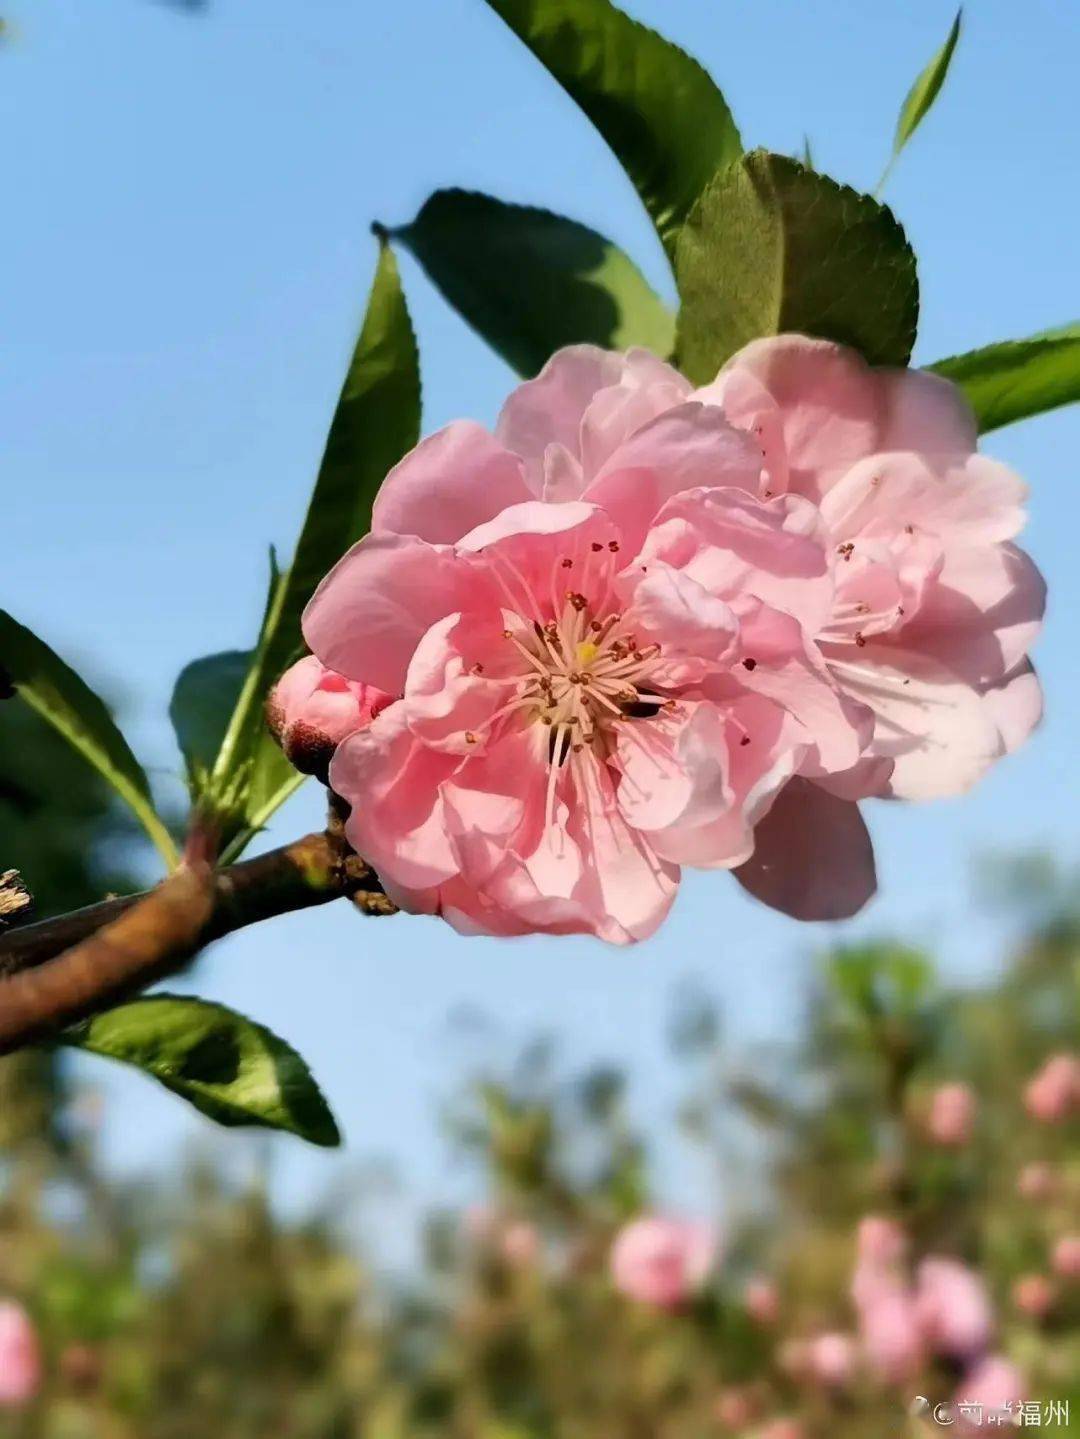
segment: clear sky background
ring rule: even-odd
[[[0,230],[0,445],[4,454],[0,601],[119,699],[126,728],[164,797],[176,797],[178,760],[165,712],[175,673],[193,656],[250,644],[262,600],[268,542],[291,547],[365,300],[375,254],[369,223],[406,221],[433,188],[457,184],[566,212],[620,241],[669,294],[662,253],[626,179],[588,123],[480,0],[210,0],[200,14],[151,0],[6,0],[9,36],[0,51],[5,221]],[[462,941],[432,920],[362,921],[342,905],[272,923],[223,942],[201,966],[195,987],[268,1023],[308,1055],[348,1133],[344,1156],[315,1153],[288,1139],[273,1142],[280,1194],[301,1203],[371,1155],[393,1159],[416,1205],[468,1192],[437,1133],[437,1108],[474,1053],[445,1021],[464,1008],[489,1014],[504,1049],[540,1030],[557,1033],[569,1063],[605,1057],[631,1066],[635,1109],[657,1138],[661,1193],[686,1206],[702,1200],[671,1136],[678,1082],[663,1035],[673,985],[692,974],[720,999],[739,1043],[791,1034],[820,949],[834,938],[897,932],[938,946],[951,974],[974,975],[993,963],[1002,937],[970,904],[971,858],[988,850],[1042,846],[1077,856],[1079,409],[992,434],[985,447],[1030,479],[1032,520],[1025,541],[1049,577],[1052,612],[1038,653],[1050,718],[1031,745],[965,799],[924,807],[870,805],[882,894],[861,918],[838,931],[805,927],[753,905],[726,875],[689,875],[673,917],[656,939],[627,953],[580,940]],[[924,311],[916,357],[922,361],[1077,318],[1080,210],[1080,7],[1068,0],[972,0],[948,87],[893,175],[888,195],[919,253]],[[747,142],[796,153],[809,133],[819,169],[866,190],[878,179],[906,87],[948,31],[951,0],[634,0],[630,8],[700,58],[724,89]],[[426,432],[461,414],[491,422],[513,378],[405,259],[402,268],[422,348]],[[87,1062],[83,1073],[108,1087],[105,1143],[123,1168],[163,1167],[204,1124],[151,1083]],[[285,809],[265,841],[275,844],[321,821],[314,785]]]

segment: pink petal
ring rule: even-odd
[[[828,774],[849,770],[858,762],[872,735],[873,715],[845,677],[838,680],[822,660],[817,648],[809,643],[798,621],[788,615],[754,601],[740,608],[743,661],[736,671],[740,685],[779,704],[800,722],[814,748],[803,765],[803,774]]]
[[[530,499],[522,461],[502,446],[485,428],[471,421],[456,421],[420,443],[387,475],[373,506],[372,531],[415,536],[434,544],[450,544],[506,507]]]
[[[352,846],[372,863],[382,879],[415,889],[429,889],[458,873],[458,863],[450,842],[439,786],[462,763],[458,757],[439,753],[418,742],[409,731],[402,702],[391,705],[366,729],[353,734],[338,747],[330,767],[330,787],[353,807],[345,829]]]
[[[970,787],[1004,751],[997,726],[977,691],[930,658],[889,645],[868,642],[864,648],[827,646],[824,655],[835,677],[850,695],[873,710],[877,722],[868,754],[895,761],[888,792],[896,798],[925,799],[961,793]]]
[[[368,536],[355,545],[323,580],[304,612],[302,626],[307,646],[330,668],[395,695],[401,694],[409,661],[420,639],[431,625],[451,613],[487,606],[496,608],[499,600],[488,593],[472,562],[458,557],[453,551],[414,538],[380,534]]]
[[[674,496],[656,515],[640,555],[643,565],[659,559],[677,567],[720,599],[749,594],[798,617],[804,628],[813,635],[826,624],[833,608],[835,587],[831,564],[831,539],[815,506],[800,497],[784,495],[765,502],[741,490],[726,488],[697,488]]]
[[[751,438],[731,426],[718,409],[688,402],[664,414],[636,432],[612,454],[596,478],[587,486],[583,497],[608,512],[622,530],[628,558],[638,551],[655,516],[667,500],[683,491],[704,486],[722,486],[756,489],[761,463],[761,451]]]
[[[751,342],[725,364],[716,382],[721,399],[733,371],[746,372],[759,382],[779,411],[790,489],[817,501],[856,460],[877,449],[883,417],[882,397],[872,371],[853,349],[798,335],[783,335]]]
[[[780,792],[768,813],[756,828],[753,857],[733,873],[746,890],[766,904],[799,920],[840,920],[855,915],[876,892],[876,875],[870,838],[857,806],[834,797],[808,781],[795,778]]]
[[[409,663],[403,701],[410,732],[426,744],[449,753],[465,755],[481,751],[487,744],[487,722],[512,699],[515,689],[512,678],[521,667],[519,656],[504,640],[504,623],[499,610],[486,614],[453,614],[435,623],[423,636]]]
[[[978,427],[972,410],[962,390],[941,376],[915,369],[885,369],[874,372],[882,393],[884,410],[882,429],[876,448],[883,451],[900,450],[915,451],[930,455],[969,455],[977,449]]]
[[[1005,466],[978,454],[956,462],[943,461],[938,469],[924,456],[908,453],[871,454],[852,466],[821,501],[821,514],[837,539],[859,541],[859,536],[893,539],[907,532],[907,527],[939,538],[950,549],[965,545],[987,545],[1011,539],[1024,526],[1026,485]]]
[[[729,606],[683,572],[660,562],[654,562],[636,572],[624,588],[632,608],[635,632],[642,631],[638,643],[648,640],[710,665],[725,663],[733,654],[738,640],[739,623]]]
[[[501,411],[494,433],[502,444],[525,461],[529,488],[535,495],[542,493],[545,450],[556,443],[578,462],[581,455],[580,431],[583,417],[596,392],[619,382],[623,368],[623,356],[589,345],[566,347],[552,356],[536,378],[521,385],[510,394]]]
[[[587,481],[596,476],[619,447],[627,442],[635,432],[664,413],[683,403],[691,393],[691,384],[674,369],[645,350],[631,350],[624,358],[624,370],[620,382],[596,394],[583,415],[581,426],[580,447],[582,470]]]
[[[1040,573],[1026,553],[1011,544],[947,550],[941,570],[924,590],[916,615],[902,630],[902,645],[933,657],[973,684],[999,680],[1024,658],[1040,632],[1045,607],[1046,585]]]
[[[1040,723],[1043,713],[1043,698],[1041,686],[1032,665],[1025,659],[1009,676],[984,690],[982,696],[984,706],[998,731],[1005,753],[1013,753],[1027,740]]]

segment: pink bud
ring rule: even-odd
[[[999,1422],[991,1418],[992,1414],[1007,1414],[1010,1406],[1015,1406],[1024,1400],[1026,1385],[1023,1377],[1013,1364],[1001,1356],[990,1356],[980,1361],[966,1376],[956,1391],[954,1406],[964,1406],[977,1411],[969,1417],[957,1412],[958,1432],[962,1434],[983,1432]]]
[[[1054,1300],[1054,1289],[1049,1279],[1042,1274],[1034,1273],[1021,1276],[1015,1282],[1012,1289],[1012,1296],[1015,1307],[1022,1313],[1032,1318],[1041,1319],[1049,1312]]]
[[[500,1238],[500,1251],[505,1262],[513,1268],[522,1269],[531,1268],[537,1260],[540,1250],[540,1239],[535,1227],[527,1221],[519,1220],[507,1225]]]
[[[1080,1059],[1070,1054],[1059,1054],[1049,1059],[1027,1085],[1024,1095],[1025,1108],[1032,1117],[1044,1123],[1059,1123],[1080,1106]]]
[[[769,1278],[758,1276],[748,1280],[744,1290],[744,1303],[748,1314],[756,1323],[765,1326],[771,1326],[778,1321],[780,1314],[780,1300],[776,1286]]]
[[[926,1259],[919,1265],[916,1304],[917,1313],[924,1337],[936,1352],[954,1358],[970,1358],[984,1351],[993,1333],[993,1315],[988,1294],[981,1278],[972,1270],[955,1259],[934,1256]]]
[[[1017,1193],[1024,1198],[1035,1202],[1052,1198],[1057,1191],[1059,1183],[1057,1171],[1047,1162],[1032,1162],[1023,1167],[1017,1176]]]
[[[1052,1265],[1057,1274],[1070,1280],[1080,1279],[1080,1234],[1072,1234],[1061,1237],[1054,1246],[1052,1257]]]
[[[977,1111],[977,1102],[974,1092],[969,1085],[957,1082],[940,1085],[933,1094],[926,1124],[928,1135],[933,1142],[944,1147],[962,1147],[970,1141]]]
[[[0,1306],[0,1406],[20,1407],[32,1400],[38,1391],[42,1381],[42,1360],[37,1333],[30,1318],[22,1306],[12,1301],[1,1301]]]
[[[809,1344],[809,1367],[814,1378],[827,1387],[840,1388],[849,1383],[854,1374],[856,1359],[855,1343],[850,1336],[837,1332],[827,1332],[814,1337]]]
[[[325,781],[330,760],[338,744],[350,734],[370,723],[380,711],[392,702],[392,697],[373,687],[351,680],[325,667],[313,655],[296,662],[281,678],[267,700],[267,722],[272,733],[293,765],[302,772],[315,775]]]
[[[616,1288],[633,1299],[658,1307],[672,1309],[681,1305],[702,1285],[715,1259],[717,1244],[715,1232],[709,1225],[652,1215],[624,1225],[616,1237],[611,1254],[612,1277]]]

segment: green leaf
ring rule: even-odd
[[[718,174],[697,203],[680,237],[675,269],[681,296],[677,348],[680,365],[693,381],[707,383],[730,355],[754,338],[796,331],[855,346],[871,364],[906,365],[914,341],[918,314],[918,288],[914,255],[902,229],[888,209],[789,158],[757,150]]]
[[[928,368],[962,387],[976,414],[982,433],[1080,400],[1080,322],[1022,340],[1003,342],[939,361]]]
[[[956,15],[946,40],[917,78],[908,93],[901,108],[894,137],[892,154],[877,188],[879,193],[899,155],[935,101],[944,83],[960,33],[962,14],[961,8]]]
[[[283,671],[302,653],[301,614],[319,582],[342,555],[368,531],[374,498],[387,472],[418,442],[420,421],[420,380],[417,347],[393,253],[383,242],[366,313],[329,432],[324,455],[290,569],[273,585],[259,641],[215,762],[211,779],[217,794],[233,793],[237,784],[254,783],[265,738],[263,708],[268,691]],[[275,806],[261,812],[262,823]]]
[[[505,203],[486,195],[446,189],[430,196],[412,223],[392,233],[414,254],[448,302],[520,375],[535,375],[554,351],[567,344],[586,342],[617,350],[639,345],[668,356],[674,345],[674,318],[627,255],[610,241],[586,226],[544,210]]]
[[[0,675],[6,675],[24,701],[63,736],[85,758],[129,806],[169,866],[175,866],[178,857],[175,845],[153,804],[147,777],[106,707],[79,675],[42,641],[6,612],[0,609]]]
[[[675,45],[633,20],[607,0],[487,0],[491,6],[583,110],[616,155],[639,194],[671,256],[684,218],[714,172],[741,154],[741,139],[723,96],[705,70]]]
[[[340,1132],[319,1088],[302,1058],[287,1044],[264,1027],[223,1006],[197,998],[157,994],[110,1009],[65,1032],[63,1043],[140,1068],[219,1124],[230,1127],[252,1125],[288,1131],[318,1146],[333,1147],[340,1143]]]

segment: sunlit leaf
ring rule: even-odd
[[[1080,400],[1080,322],[1022,340],[1002,342],[936,362],[928,368],[960,385],[976,413],[982,433]]]
[[[741,139],[723,96],[705,70],[679,48],[626,15],[607,0],[487,0],[495,10],[584,111],[616,155],[640,195],[670,255],[680,226],[714,172],[741,154]]]
[[[219,1124],[230,1127],[251,1125],[289,1131],[316,1145],[332,1147],[341,1143],[338,1128],[319,1088],[302,1058],[287,1044],[264,1027],[223,1006],[196,998],[158,994],[118,1006],[65,1032],[63,1042],[92,1053],[126,1063],[147,1073]]]
[[[102,700],[89,687],[83,679],[48,646],[6,612],[0,610],[0,676],[9,681],[24,701],[52,726],[97,770],[133,811],[167,863],[173,866],[177,857],[175,846],[153,803],[147,777]]]
[[[696,205],[681,234],[675,265],[682,302],[678,325],[677,351],[680,365],[693,381],[708,382],[724,360],[751,339],[784,332],[798,332],[842,342],[859,350],[873,364],[906,364],[914,341],[918,314],[918,288],[914,255],[899,224],[886,207],[786,157],[756,150],[717,175]]]
[[[909,91],[901,108],[894,137],[892,154],[878,187],[879,192],[897,158],[935,101],[944,83],[960,33],[963,10],[958,10],[946,40],[919,75]]]
[[[531,377],[559,347],[584,341],[615,350],[640,344],[663,356],[671,353],[674,341],[674,317],[621,248],[586,226],[544,210],[505,203],[485,195],[446,189],[431,196],[412,223],[392,233],[415,255],[449,303],[520,374]]]

